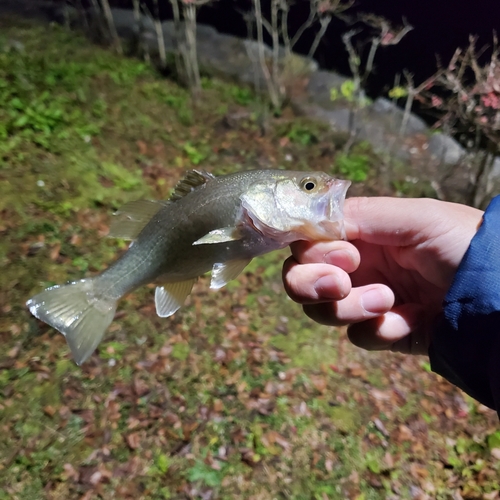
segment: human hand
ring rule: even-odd
[[[390,350],[414,354],[427,354],[433,322],[442,311],[442,302],[452,282],[454,274],[481,222],[483,212],[468,206],[429,199],[375,198],[347,198],[344,210],[347,241],[320,242],[312,243],[301,241],[292,245],[292,256],[284,263],[283,278],[286,290],[292,299],[302,304],[306,314],[318,323],[337,326],[349,325],[348,336],[355,345],[372,350]]]

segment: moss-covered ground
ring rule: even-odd
[[[376,180],[376,159],[365,144],[356,145],[352,156],[339,156],[344,139],[320,125],[293,116],[287,109],[281,117],[265,117],[263,105],[248,89],[206,78],[201,98],[194,103],[186,91],[138,60],[117,56],[60,27],[7,17],[0,20],[0,425],[0,499],[256,499],[335,500],[500,498],[500,435],[497,417],[430,372],[427,360],[384,353],[365,353],[349,345],[343,331],[314,325],[283,292],[280,267],[287,252],[274,253],[254,261],[239,279],[218,292],[210,291],[206,277],[199,280],[186,307],[167,320],[156,317],[151,288],[142,288],[124,299],[101,347],[82,368],[73,364],[63,336],[29,315],[24,301],[47,286],[92,275],[103,269],[126,247],[124,242],[106,239],[111,213],[125,202],[143,197],[165,199],[185,170],[196,167],[218,174],[248,168],[322,169],[362,181],[354,190],[372,193]]]

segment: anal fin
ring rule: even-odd
[[[157,287],[155,291],[155,304],[157,313],[159,317],[168,317],[175,313],[184,303],[187,297],[190,293],[193,285],[196,279],[191,279],[186,281],[169,283],[162,286]]]
[[[241,259],[237,260],[234,260],[223,263],[218,263],[214,264],[212,271],[211,281],[210,288],[214,289],[218,289],[223,287],[230,281],[238,277],[238,276],[249,263],[252,259]]]

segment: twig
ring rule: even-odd
[[[292,49],[298,41],[302,36],[306,29],[312,26],[316,17],[317,9],[316,11],[317,4],[317,0],[310,0],[310,9],[309,14],[307,19],[299,28],[293,37],[290,42],[290,48]]]
[[[278,9],[280,0],[271,0],[271,15],[272,37],[272,51],[273,55],[272,62],[272,77],[274,84],[279,86],[279,70],[280,42],[279,38],[278,15]]]
[[[329,24],[330,24],[332,17],[331,15],[326,15],[320,18],[320,29],[316,35],[314,39],[308,54],[308,57],[311,58],[313,57],[321,40],[325,34]]]
[[[263,19],[260,0],[254,0],[254,6],[257,31],[258,53],[262,72],[267,86],[269,96],[274,107],[278,109],[281,103],[278,92],[273,84],[272,77],[266,62],[265,53],[265,49],[263,37]]]

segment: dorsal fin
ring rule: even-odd
[[[198,187],[202,185],[215,178],[212,174],[204,171],[190,170],[186,174],[176,185],[172,194],[168,201],[174,202],[182,198],[191,192]]]
[[[169,203],[168,202],[145,200],[138,200],[127,203],[114,214],[114,218],[111,223],[108,236],[128,240],[134,240],[146,225],[162,207]]]

